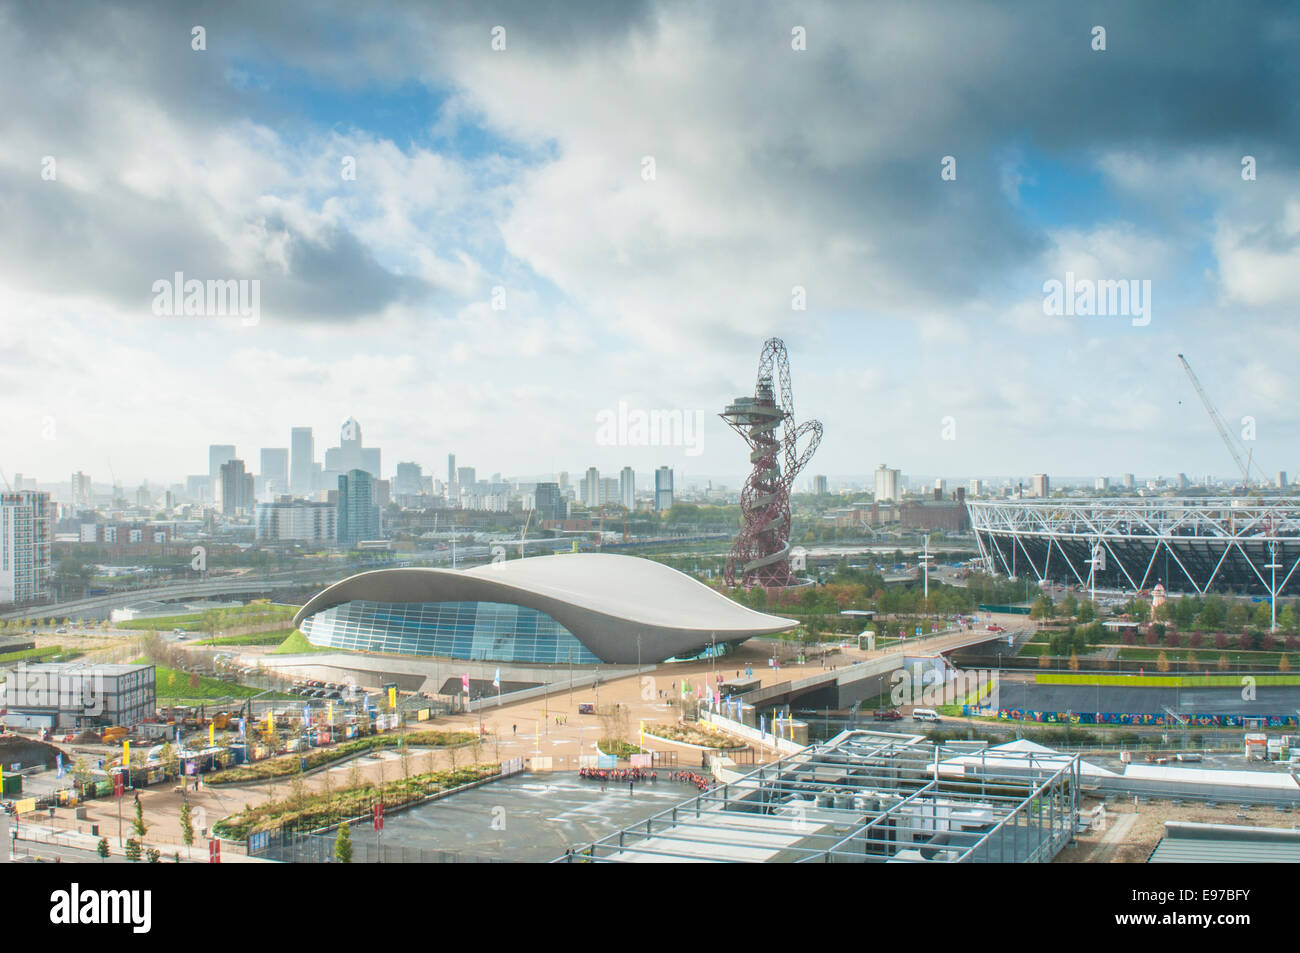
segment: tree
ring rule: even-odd
[[[82,756],[78,756],[73,765],[72,772],[75,786],[80,797],[84,798],[91,787],[93,778],[86,759]]]
[[[1220,629],[1224,624],[1226,613],[1223,601],[1218,595],[1211,595],[1206,597],[1199,614],[1199,624],[1202,628],[1213,631]]]
[[[1270,604],[1266,601],[1258,604],[1253,616],[1252,621],[1255,626],[1262,628],[1269,628],[1272,624],[1272,617]]]
[[[1077,618],[1080,623],[1089,623],[1096,619],[1096,604],[1089,600],[1084,600],[1079,603]]]
[[[132,823],[132,827],[137,837],[142,839],[146,834],[149,826],[144,822],[143,816],[142,805],[138,792],[137,792],[134,799],[135,805],[135,815]]]
[[[182,804],[180,811],[180,822],[182,838],[183,843],[188,849],[192,847],[194,836],[194,832],[191,805],[187,801]]]
[[[1289,656],[1284,654],[1280,656],[1278,667],[1278,671],[1284,673],[1289,672],[1292,667]]]
[[[1167,653],[1162,650],[1157,657],[1157,667],[1160,672],[1168,672],[1170,669],[1170,662]]]
[[[1030,619],[1047,619],[1054,615],[1055,606],[1049,594],[1043,593],[1034,603],[1031,608]]]
[[[161,853],[160,850],[150,847],[145,850],[146,861],[151,864],[160,862]]]
[[[334,857],[336,862],[347,864],[352,863],[353,851],[350,836],[350,826],[345,820],[338,829],[334,846]]]
[[[1221,652],[1217,662],[1217,666],[1220,671],[1227,671],[1230,666],[1226,653]]]
[[[1061,604],[1061,608],[1062,614],[1068,617],[1073,617],[1078,613],[1079,603],[1073,593],[1067,593]]]
[[[1068,665],[1071,671],[1076,672],[1079,670],[1079,659],[1076,652],[1071,652],[1068,662]]]
[[[141,846],[138,840],[134,838],[131,838],[126,841],[125,848],[125,856],[128,862],[138,862],[141,858]]]
[[[106,860],[110,855],[110,849],[108,841],[106,837],[101,837],[97,846],[97,853],[101,860]]]
[[[160,760],[163,766],[164,772],[167,777],[174,778],[179,777],[180,773],[179,755],[175,746],[168,741],[163,746],[160,752]]]

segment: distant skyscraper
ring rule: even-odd
[[[458,499],[463,500],[476,494],[477,488],[476,467],[458,467],[456,473],[456,488],[458,495]]]
[[[973,497],[980,497],[983,493],[983,481],[978,479],[973,479],[969,481],[968,494]]]
[[[599,503],[602,505],[619,503],[619,480],[615,478],[602,478],[600,481],[600,492]]]
[[[1133,473],[1124,473],[1122,476],[1122,485],[1124,489],[1131,490],[1135,488],[1135,478]]]
[[[1049,478],[1046,474],[1038,473],[1031,476],[1031,494],[1035,497],[1042,498],[1046,498],[1050,496],[1050,483]]]
[[[360,424],[351,416],[343,421],[340,430],[340,446],[326,450],[324,469],[328,479],[354,469],[364,470],[378,480],[381,476],[381,451],[377,448],[364,448]]]
[[[380,537],[379,508],[375,501],[373,479],[367,471],[354,469],[338,477],[338,507],[337,532],[339,544],[345,547],[351,547],[364,540],[374,540]]]
[[[1285,488],[1288,484],[1286,471],[1278,471],[1276,475],[1276,487],[1280,489]]]
[[[828,485],[828,480],[826,476],[822,475],[816,475],[813,480],[813,492],[817,495],[825,495],[829,492]]]
[[[296,427],[291,429],[291,460],[289,492],[296,495],[306,496],[315,492],[313,466],[315,462],[313,433],[311,427]]]
[[[888,500],[897,501],[900,497],[901,470],[888,468],[885,464],[880,464],[875,472],[875,489],[874,494],[876,502],[883,502]]]
[[[449,504],[454,505],[454,501],[458,498],[457,485],[456,459],[455,454],[448,454],[448,461],[447,495]]]
[[[600,505],[600,477],[598,467],[589,467],[586,472],[583,485],[582,500],[589,507]]]
[[[74,508],[86,508],[90,506],[92,501],[91,477],[79,471],[72,475],[71,482],[71,488],[72,504]]]
[[[1109,477],[1097,477],[1095,481],[1095,489],[1098,491],[1106,491],[1109,487]]]
[[[220,467],[235,457],[236,449],[234,445],[209,445],[209,474],[215,485],[220,476]]]
[[[673,485],[673,470],[667,466],[661,466],[655,472],[655,512],[665,512],[672,507],[674,498]]]
[[[548,483],[536,483],[534,494],[534,505],[539,519],[546,520],[563,520],[566,515],[567,508],[558,483]]]
[[[49,581],[51,574],[53,509],[48,492],[20,491],[0,493],[0,603],[28,603],[44,601],[49,597]]]
[[[635,475],[632,467],[626,466],[620,471],[620,480],[619,497],[621,505],[630,511],[635,509]]]
[[[289,478],[290,452],[288,448],[262,448],[260,452],[260,477],[264,491],[270,498],[290,492]]]
[[[397,466],[393,484],[393,491],[396,496],[408,495],[412,496],[421,494],[423,480],[422,468],[415,462],[401,462]]]
[[[244,461],[237,459],[232,459],[221,466],[218,479],[220,495],[221,513],[227,516],[235,516],[242,515],[251,511],[255,502],[253,475],[246,473]]]

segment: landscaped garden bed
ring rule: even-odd
[[[656,723],[643,726],[645,735],[656,739],[699,747],[719,750],[745,747],[746,745],[727,735],[704,726],[679,724],[673,725]]]
[[[218,836],[242,840],[253,832],[286,826],[302,830],[315,830],[366,814],[377,800],[382,802],[387,810],[420,801],[431,795],[496,776],[500,771],[500,764],[475,764],[450,770],[423,773],[385,783],[382,787],[367,782],[338,792],[292,793],[287,798],[253,806],[216,822],[213,830]]]
[[[476,738],[472,732],[421,731],[405,735],[389,734],[368,736],[330,747],[311,750],[305,754],[292,754],[214,772],[204,779],[208,785],[253,783],[292,776],[375,750],[398,747],[404,738],[405,747],[451,747],[471,744]]]

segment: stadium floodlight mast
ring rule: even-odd
[[[1095,604],[1096,599],[1095,594],[1095,580],[1096,572],[1099,568],[1104,571],[1105,567],[1105,557],[1101,542],[1098,540],[1094,545],[1091,558],[1085,561],[1090,567],[1089,577],[1090,587],[1090,601]]]
[[[1269,598],[1271,618],[1270,632],[1277,632],[1276,612],[1277,585],[1276,580],[1277,569],[1282,568],[1276,557],[1276,539],[1270,539],[1268,544],[1270,561],[1264,568],[1268,568],[1271,572],[1271,580]]]
[[[918,559],[922,563],[924,580],[924,594],[925,611],[929,613],[928,594],[928,573],[930,561],[934,558],[929,552],[928,547],[930,537],[927,533],[924,538],[924,546],[923,553]]]

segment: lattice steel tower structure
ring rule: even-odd
[[[821,439],[822,423],[810,420],[796,426],[788,358],[783,341],[774,337],[765,342],[761,355],[754,397],[738,397],[720,416],[750,445],[753,468],[741,493],[742,527],[728,558],[724,576],[726,584],[778,588],[795,584],[790,568],[790,487],[795,476],[809,461]],[[812,435],[802,453],[798,448],[800,439]]]

